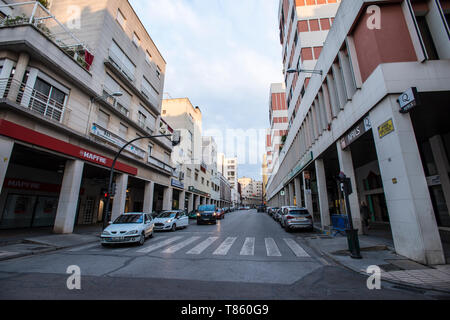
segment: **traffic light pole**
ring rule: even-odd
[[[173,135],[171,134],[169,135],[165,135],[147,136],[139,137],[131,141],[126,144],[119,150],[114,159],[110,170],[110,174],[108,188],[108,193],[106,199],[106,203],[104,212],[103,217],[104,215],[103,224],[103,230],[107,228],[110,218],[109,210],[110,206],[110,201],[113,191],[115,194],[115,190],[112,190],[113,179],[114,173],[114,169],[117,161],[121,153],[131,144],[139,140],[146,139],[150,139],[162,137],[170,137]]]
[[[349,228],[346,232],[348,242],[349,250],[353,259],[362,259],[360,252],[360,248],[358,234],[358,230],[354,229],[352,215],[350,206],[349,195],[353,193],[351,182],[351,179],[347,177],[342,171],[339,175],[339,180],[343,188],[349,224]]]

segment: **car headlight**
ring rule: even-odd
[[[134,231],[130,231],[125,234],[127,235],[137,234],[140,232],[137,230],[132,230]]]
[[[199,213],[197,213],[197,216],[200,217],[202,215]]]
[[[107,231],[103,231],[101,235],[104,236],[108,236],[111,234]]]
[[[172,219],[170,219],[166,221],[166,223],[170,223],[174,220]]]

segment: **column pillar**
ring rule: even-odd
[[[321,216],[322,230],[328,230],[331,223],[329,208],[328,191],[327,192],[326,177],[324,163],[323,159],[316,159],[315,163],[317,182],[319,200],[320,214]]]
[[[296,200],[296,206],[298,207],[302,207],[301,187],[301,185],[300,178],[298,177],[297,176],[294,180],[294,185]]]
[[[164,188],[163,201],[163,211],[173,210],[173,189],[170,187],[166,187]]]
[[[189,193],[188,198],[188,211],[189,213],[194,210],[194,195],[191,193]]]
[[[183,210],[187,209],[185,207],[185,199],[186,193],[184,190],[179,192],[179,210],[185,211]]]
[[[289,191],[289,206],[294,206],[294,186],[292,182],[290,182],[288,187]]]
[[[154,182],[150,182],[152,181],[145,183],[144,197],[144,201],[143,208],[144,212],[148,213],[152,213],[153,211],[154,188]]]
[[[305,207],[311,215],[312,216],[314,216],[313,206],[312,197],[312,192],[310,188],[310,182],[309,185],[308,185],[306,177],[305,172],[302,173],[303,178],[304,194],[305,203]]]
[[[446,151],[443,143],[441,135],[436,135],[430,139],[431,148],[436,165],[438,173],[440,177],[441,185],[444,196],[449,214],[450,214],[450,179],[449,174],[450,170],[449,165],[449,160],[447,157]]]
[[[200,197],[201,196],[197,195],[195,197],[195,210],[197,210],[200,205]]]
[[[370,112],[372,127],[387,204],[396,253],[418,262],[431,265],[440,264],[446,264],[439,232],[418,147],[412,122],[409,114],[402,114],[398,112],[397,96],[388,96]],[[391,119],[395,130],[381,138],[377,129]]]
[[[116,178],[116,194],[115,194],[112,208],[111,221],[115,221],[119,216],[125,212],[126,198],[127,195],[126,192],[128,185],[128,175],[126,174],[119,174]]]
[[[30,58],[30,56],[26,53],[22,52],[19,56],[17,63],[16,62],[15,72],[12,80],[11,87],[8,93],[7,99],[14,101],[16,101],[17,96],[19,92],[20,86],[23,80]]]
[[[0,195],[3,187],[6,174],[9,164],[11,158],[12,152],[14,145],[14,141],[3,137],[0,137]]]
[[[77,160],[67,160],[65,166],[64,175],[61,188],[54,228],[54,233],[61,234],[69,234],[73,232],[80,191],[81,182],[83,174],[84,162]]]
[[[338,157],[341,171],[344,172],[347,177],[350,178],[353,192],[349,197],[350,207],[352,215],[352,219],[354,228],[359,230],[359,234],[362,234],[363,230],[362,231],[361,215],[359,202],[358,197],[356,180],[354,170],[351,150],[349,147],[345,150],[342,149],[340,141],[336,143],[338,153]]]

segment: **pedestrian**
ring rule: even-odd
[[[361,204],[361,209],[360,207],[361,212],[361,216],[363,224],[363,234],[365,234],[366,235],[368,230],[370,230],[370,220],[371,216],[369,208],[365,202],[363,201]]]

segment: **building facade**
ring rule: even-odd
[[[15,228],[53,226],[55,233],[71,233],[76,224],[93,224],[103,220],[110,166],[117,151],[130,140],[158,133],[161,126],[160,114],[166,63],[128,1],[52,1],[49,10],[38,3],[1,0],[0,5],[0,148],[2,160],[0,174],[0,228]],[[156,209],[172,209],[171,182],[173,171],[170,161],[172,145],[169,137],[138,140],[126,149],[119,158],[114,179],[116,190],[112,200],[112,219],[125,212],[136,211],[151,212]],[[78,21],[81,28],[72,27],[73,20],[67,11],[67,5],[75,5],[81,9]]]
[[[242,199],[243,205],[261,205],[263,202],[263,183],[259,181],[256,181],[251,178],[243,177],[238,180],[241,186],[242,190]]]
[[[341,171],[351,180],[353,192],[350,196],[350,207],[355,228],[362,230],[360,211],[363,205],[369,208],[372,222],[385,226],[390,233],[397,253],[424,264],[444,264],[447,258],[443,249],[448,244],[450,195],[449,165],[450,135],[448,123],[449,114],[445,107],[450,97],[450,49],[448,20],[450,7],[448,1],[380,1],[344,0],[341,4],[315,67],[323,72],[312,76],[304,93],[297,85],[293,97],[301,96],[299,107],[291,126],[279,163],[279,170],[269,178],[267,190],[269,203],[273,206],[297,204],[306,207],[325,231],[332,226],[332,217],[347,214],[341,189],[336,178]]]

